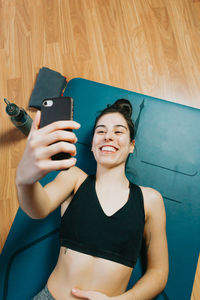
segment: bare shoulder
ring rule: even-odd
[[[148,216],[153,215],[159,213],[165,213],[165,210],[163,198],[160,192],[154,189],[153,188],[140,186],[140,187],[142,191],[144,201],[145,215]]]
[[[88,174],[79,168],[78,167],[74,167],[73,173],[74,171],[74,176],[75,176],[77,180],[76,181],[74,192],[75,194],[76,192],[80,186],[88,176]]]
[[[80,182],[84,181],[87,176],[87,175],[84,171],[79,168],[75,166],[67,170],[61,171],[56,178],[56,181],[61,183],[63,182],[68,183],[69,181],[74,183],[74,187],[76,188],[79,184]]]
[[[45,189],[51,198],[59,199],[56,201],[60,203],[61,203],[65,200],[73,193],[75,193],[80,184],[82,183],[87,176],[87,174],[79,168],[77,167],[71,167],[70,169],[59,172],[55,179],[51,182],[45,186]]]
[[[160,192],[154,189],[153,188],[140,186],[141,189],[143,194],[144,200],[146,202],[153,202],[151,201],[155,202],[156,200],[156,202],[163,201],[162,194],[161,196]]]
[[[84,174],[88,175],[85,172],[78,167],[76,166],[72,167],[67,170],[64,170],[59,173],[59,177],[61,178],[65,178],[70,176],[70,177],[72,176],[76,178],[80,177],[78,176],[83,176]]]
[[[72,193],[69,193],[67,198],[65,192],[65,201],[62,203],[61,208],[61,216],[62,216],[69,205],[73,197],[73,196],[77,191],[80,186],[87,177],[88,176],[87,173],[86,173],[79,168],[77,167],[72,167],[71,169],[66,171],[62,171],[59,175],[60,176],[59,181],[60,179],[60,185],[61,183],[63,187],[64,186],[67,180],[72,180],[73,189]]]

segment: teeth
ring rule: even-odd
[[[109,151],[114,152],[117,150],[113,147],[109,146],[104,146],[100,149],[103,151]]]

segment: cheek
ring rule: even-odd
[[[124,148],[125,149],[127,149],[124,151],[128,153],[132,152],[131,149],[132,151],[130,143],[130,139],[129,138],[123,139],[125,138],[121,138],[120,140],[119,138],[119,142],[120,146]]]
[[[119,136],[118,142],[121,146],[128,147],[130,143],[130,141],[127,137],[121,136],[120,138]]]
[[[93,152],[95,145],[96,147],[97,141],[97,140],[95,136],[94,135],[91,145],[91,149]]]

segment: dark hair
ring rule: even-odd
[[[93,135],[98,121],[103,115],[113,113],[119,113],[123,116],[126,121],[129,128],[130,134],[130,138],[131,142],[134,138],[135,134],[135,127],[133,122],[131,118],[132,114],[132,106],[128,99],[118,99],[111,105],[108,104],[106,108],[102,111],[100,113],[98,117],[96,118],[95,123],[93,129]]]

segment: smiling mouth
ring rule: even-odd
[[[108,153],[112,152],[113,153],[117,151],[118,149],[116,147],[112,146],[104,146],[100,147],[100,150],[104,152],[110,152]]]

